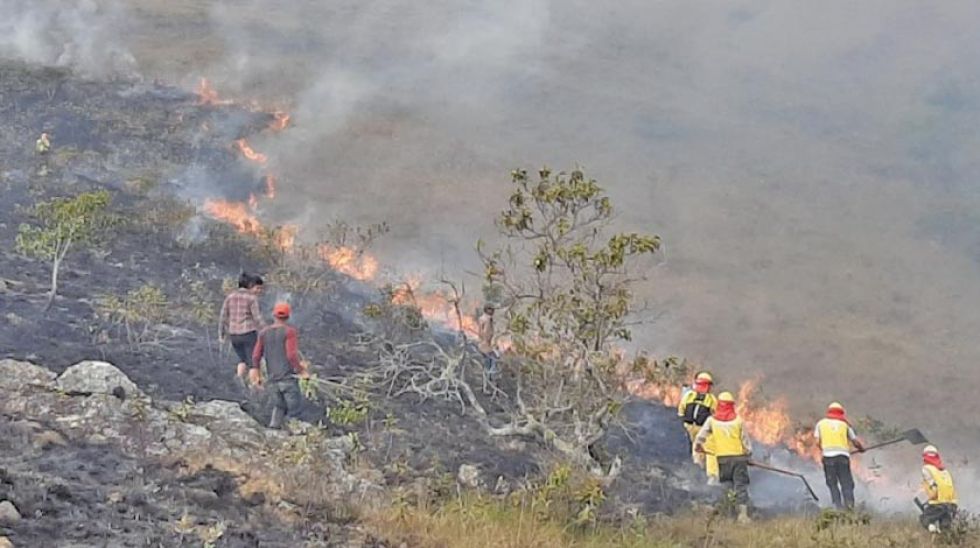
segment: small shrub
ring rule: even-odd
[[[371,409],[370,403],[367,399],[361,398],[357,398],[353,400],[342,399],[335,405],[328,408],[327,413],[328,418],[333,424],[348,426],[362,423],[367,417]]]
[[[160,344],[162,340],[158,326],[170,320],[170,304],[164,291],[153,284],[146,284],[128,292],[122,297],[107,295],[100,298],[96,305],[96,315],[118,333],[122,333],[129,344],[135,348],[150,344]]]

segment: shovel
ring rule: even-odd
[[[901,442],[906,441],[914,445],[924,444],[929,443],[927,439],[919,429],[912,429],[904,432],[897,438],[868,446],[866,446],[862,452],[865,452]]]
[[[758,462],[749,460],[747,465],[776,473],[799,478],[802,481],[814,501],[819,502],[819,498],[818,497],[808,482],[803,474],[797,473],[792,471],[774,467]]]

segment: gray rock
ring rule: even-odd
[[[4,316],[7,322],[14,327],[18,327],[23,325],[27,323],[25,319],[15,313],[9,312]]]
[[[461,485],[473,488],[478,488],[481,484],[479,467],[468,464],[461,464],[457,474],[457,479]]]
[[[51,385],[56,376],[54,373],[44,368],[31,363],[8,359],[4,359],[0,361],[0,388],[9,389],[18,389],[26,385],[34,385],[47,386]]]
[[[21,515],[15,506],[9,500],[3,500],[0,504],[0,523],[11,524],[18,522],[21,518]]]
[[[56,446],[66,446],[67,442],[61,434],[52,430],[46,430],[36,434],[31,442],[33,446],[38,449],[44,449]]]
[[[142,392],[127,376],[114,366],[108,363],[99,361],[83,361],[68,368],[58,377],[57,382],[59,388],[68,392],[76,392],[106,394],[112,394],[117,387],[121,387],[127,397],[142,396]]]

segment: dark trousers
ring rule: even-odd
[[[850,465],[850,457],[843,455],[838,456],[824,457],[823,462],[826,483],[830,491],[832,502],[836,508],[842,508],[853,509],[854,505],[854,482]]]
[[[252,331],[247,333],[230,335],[230,342],[240,362],[246,364],[250,369],[252,366],[252,355],[257,342],[257,331]]]
[[[298,417],[302,403],[302,395],[297,381],[294,377],[289,379],[270,382],[269,385],[270,394],[273,406],[270,424],[270,428],[280,428],[285,420]]]
[[[927,504],[924,508],[920,520],[922,525],[927,528],[931,524],[938,524],[941,529],[947,529],[951,526],[957,511],[957,504],[944,503],[942,504]]]
[[[749,504],[748,488],[749,483],[748,462],[748,457],[744,456],[718,456],[719,478],[719,482],[723,485],[727,486],[729,491],[733,491],[735,495],[735,500],[738,505],[745,505]]]

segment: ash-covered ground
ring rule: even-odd
[[[245,270],[262,273],[270,267],[248,237],[199,215],[200,201],[210,196],[241,201],[262,188],[261,174],[241,159],[228,143],[267,128],[270,115],[239,106],[201,104],[197,96],[162,84],[85,80],[64,71],[8,63],[0,66],[0,180],[5,198],[0,204],[0,240],[4,241],[0,274],[0,357],[32,361],[57,372],[88,358],[114,364],[152,397],[175,401],[239,400],[258,422],[268,419],[261,396],[245,399],[233,381],[234,358],[216,343],[214,322],[194,319],[202,304],[216,312],[222,300],[222,282]],[[31,439],[18,433],[18,418],[3,418],[3,494],[29,514],[11,530],[16,538],[46,545],[68,545],[78,537],[89,543],[123,534],[166,542],[168,525],[185,505],[201,505],[187,492],[204,487],[217,495],[223,520],[249,521],[263,505],[234,495],[235,478],[218,473],[185,477],[163,465],[69,442],[30,459],[14,458]],[[552,457],[534,442],[517,439],[490,440],[454,401],[421,401],[410,396],[389,398],[373,393],[364,420],[342,426],[324,419],[324,402],[310,402],[305,417],[312,422],[324,421],[332,434],[357,433],[366,460],[391,488],[452,478],[461,464],[475,465],[486,488],[509,489],[550,466]],[[702,488],[688,459],[685,435],[670,409],[646,402],[633,402],[625,408],[626,428],[613,431],[601,448],[624,457],[623,476],[608,490],[618,504],[649,512],[680,510],[691,499],[713,496]],[[122,219],[104,245],[72,252],[62,270],[59,296],[50,311],[44,313],[49,264],[19,255],[13,246],[19,224],[30,221],[28,207],[36,201],[98,189],[108,189],[113,197],[112,211]],[[354,344],[366,326],[358,310],[377,296],[376,291],[333,272],[323,289],[294,300],[302,350],[319,378],[342,380],[372,365],[373,356]],[[169,301],[167,319],[149,327],[146,339],[135,345],[120,327],[99,314],[99,300],[149,284],[162,288]],[[129,504],[93,502],[97,497],[136,478],[163,486],[141,498],[142,510]],[[294,538],[285,523],[262,529],[273,544]],[[34,153],[34,141],[42,131],[52,134],[53,150],[44,156]],[[152,519],[136,529],[122,524],[134,510]],[[285,290],[269,283],[265,308]],[[63,524],[75,520],[88,524],[78,529]],[[249,544],[251,536],[228,545]]]

